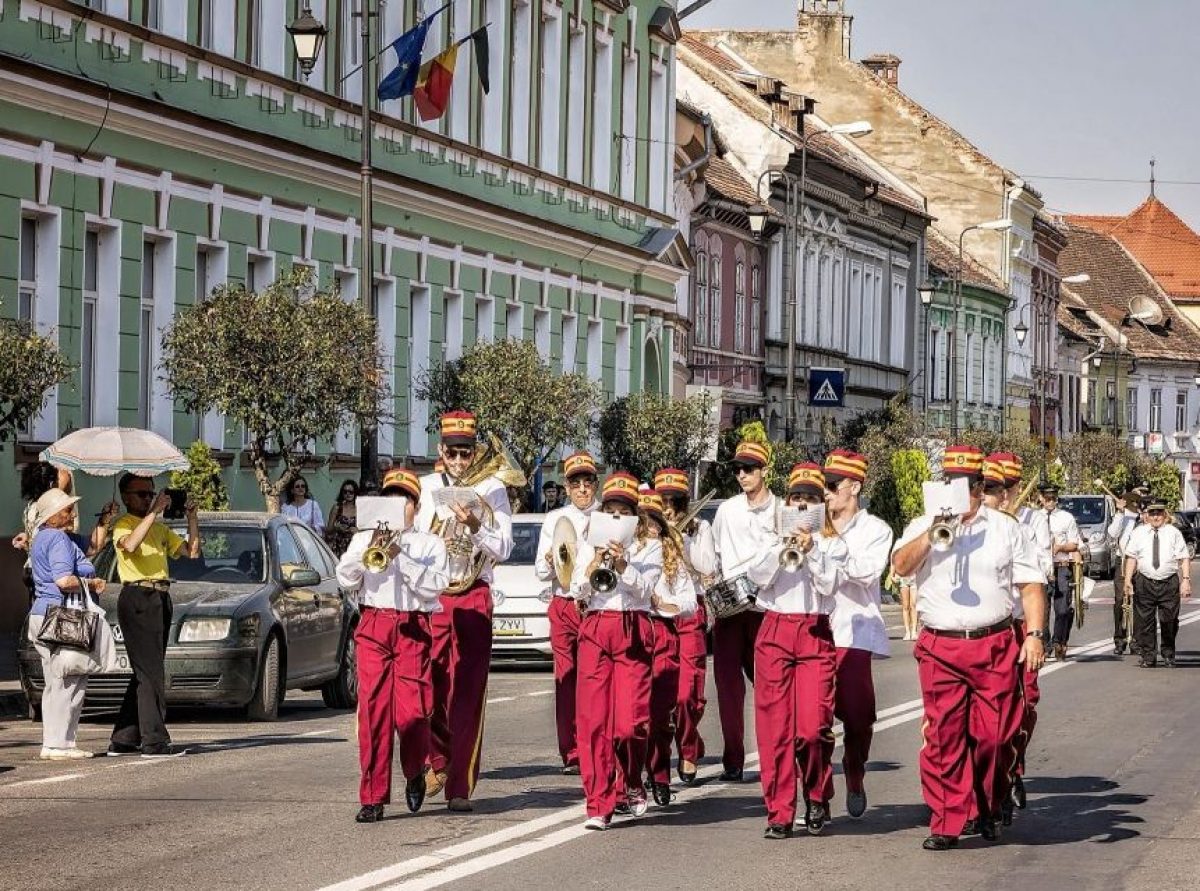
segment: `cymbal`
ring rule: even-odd
[[[578,540],[578,535],[574,526],[570,519],[565,516],[560,516],[554,528],[551,552],[553,556],[555,574],[561,586],[565,589],[569,588],[574,566],[574,561]]]

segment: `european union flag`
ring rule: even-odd
[[[379,84],[377,94],[379,101],[400,98],[413,93],[421,65],[421,56],[429,27],[436,17],[451,5],[448,3],[399,37],[390,45],[398,54],[398,64]]]

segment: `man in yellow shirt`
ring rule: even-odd
[[[178,557],[199,558],[201,545],[195,505],[189,500],[186,509],[188,538],[186,542],[159,519],[172,501],[167,492],[156,494],[152,480],[126,473],[117,484],[127,511],[113,526],[112,536],[122,588],[118,601],[118,619],[133,672],[111,738],[108,755],[140,754],[144,757],[163,757],[173,755],[165,722],[165,655],[173,609],[169,588],[168,558]]]

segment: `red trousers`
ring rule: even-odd
[[[835,655],[837,660],[834,710],[835,718],[843,723],[843,770],[848,791],[859,792],[863,790],[866,770],[876,717],[876,704],[871,663],[872,655],[870,651],[853,648],[838,648]],[[826,792],[826,802],[833,799],[832,773]]]
[[[1040,700],[1040,690],[1038,684],[1038,672],[1029,670],[1023,663],[1021,669],[1021,693],[1023,708],[1021,727],[1014,739],[1014,774],[1024,776],[1026,752],[1037,722],[1036,706]],[[1024,642],[1026,631],[1023,623],[1019,623],[1013,627],[1018,652]]]
[[[581,615],[579,607],[573,599],[555,596],[548,607],[548,615],[550,623],[550,636],[554,659],[556,723],[559,751],[564,765],[578,764],[579,759],[576,735],[576,706],[577,660]]]
[[[833,733],[836,654],[828,615],[766,613],[755,647],[755,716],[762,785],[769,823],[791,826],[795,818],[797,778],[801,781],[804,800],[823,802],[832,782],[831,761],[835,743]]]
[[[713,630],[713,667],[723,739],[722,765],[726,771],[741,771],[745,760],[744,723],[745,678],[754,681],[755,641],[763,620],[763,613],[751,609],[739,614],[718,620]]]
[[[460,596],[442,595],[442,612],[431,615],[432,645],[432,672],[434,699],[431,723],[432,745],[430,764],[434,771],[447,773],[445,798],[470,798],[480,772],[484,716],[492,639],[492,598],[489,584],[481,581]]]
[[[998,816],[1003,796],[1007,795],[1012,759],[1011,741],[1021,725],[1022,710],[1017,681],[1017,649],[1012,632],[1005,630],[974,641],[937,636],[927,629],[922,631],[914,648],[924,705],[923,740],[919,763],[924,798],[932,812],[931,833],[958,837],[972,812]]]
[[[648,615],[643,612],[598,611],[586,615],[581,623],[578,653],[577,720],[581,775],[589,817],[612,815],[626,781],[640,785],[645,763],[649,734],[653,639],[653,629]]]
[[[652,782],[669,785],[672,742],[676,731],[676,715],[680,685],[680,639],[674,619],[652,616],[654,642],[650,699],[650,722],[647,761],[647,772]]]
[[[676,629],[679,636],[680,666],[675,738],[680,758],[696,764],[703,758],[705,753],[704,743],[698,728],[706,706],[705,691],[707,668],[706,614],[702,604],[696,613],[688,617],[675,619]]]
[[[363,607],[354,635],[357,652],[359,757],[361,774],[359,796],[363,806],[390,803],[394,740],[399,734],[401,767],[406,780],[419,776],[424,768],[430,745],[430,715],[432,704],[430,615],[420,612],[407,612]]]

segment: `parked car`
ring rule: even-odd
[[[1113,507],[1109,499],[1101,495],[1072,495],[1060,498],[1059,506],[1070,513],[1075,518],[1080,534],[1088,549],[1088,556],[1085,569],[1088,575],[1097,578],[1112,578],[1117,568],[1114,553],[1115,546],[1107,531],[1113,516]]]
[[[1189,558],[1194,559],[1196,554],[1197,540],[1200,535],[1198,528],[1200,521],[1200,511],[1177,511],[1173,517],[1173,523],[1180,531],[1184,538],[1188,550]]]
[[[336,556],[306,525],[282,516],[253,512],[200,512],[198,520],[205,551],[201,560],[170,560],[172,612],[166,655],[166,698],[169,705],[216,705],[244,707],[252,720],[273,720],[288,689],[320,689],[326,705],[347,710],[357,706],[356,662],[352,631],[359,617],[355,598],[339,588],[335,576]],[[97,573],[109,583],[100,599],[116,637],[120,669],[115,673],[90,677],[84,710],[93,713],[118,710],[131,673],[116,614],[120,588],[111,544],[96,560]],[[33,717],[38,718],[44,685],[40,659],[22,631],[18,653],[19,674]],[[184,536],[182,524],[171,524]]]
[[[514,547],[509,559],[494,569],[493,597],[500,602],[494,607],[492,662],[552,662],[553,656],[550,640],[550,625],[548,615],[550,587],[536,578],[534,571],[537,546],[545,514],[520,513],[513,516]]]

